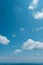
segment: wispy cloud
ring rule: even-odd
[[[35,41],[31,39],[29,39],[25,42],[24,43],[22,46],[22,47],[25,51],[26,49],[29,50],[39,49],[43,49],[43,42]]]
[[[31,2],[28,8],[28,9],[32,10],[36,9],[38,4],[38,0],[33,0],[32,3]]]
[[[11,41],[5,36],[4,36],[0,35],[0,44],[8,45],[7,44]]]
[[[38,31],[43,30],[43,27],[38,27],[36,28],[31,30],[34,31]]]
[[[16,37],[16,34],[12,34],[13,37]]]
[[[20,28],[20,31],[24,31],[25,29],[24,28]]]
[[[43,19],[43,9],[40,13],[39,11],[34,14],[34,18],[37,19]]]
[[[13,50],[15,51],[11,54],[15,54],[20,53],[23,51],[19,49],[15,49],[17,50]]]
[[[16,11],[13,11],[17,14],[16,15],[22,12],[22,8],[18,6],[15,6],[14,9]]]
[[[14,57],[10,55],[8,56],[0,56],[0,60],[4,61],[5,60],[10,60],[8,59],[12,60],[13,58]]]

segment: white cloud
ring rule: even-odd
[[[33,10],[34,8],[31,4],[28,8],[28,9]]]
[[[11,54],[15,54],[20,53],[23,51],[19,49],[17,49]]]
[[[36,8],[37,8],[38,2],[38,0],[33,0],[31,4],[30,2],[30,7],[29,5],[28,9],[33,10]]]
[[[43,19],[43,11],[39,12],[38,12],[34,14],[34,18],[37,19]]]
[[[22,46],[23,49],[26,50],[24,49],[30,50],[39,49],[43,49],[43,42],[35,41],[31,39],[28,39]]]
[[[43,30],[43,27],[38,27],[36,28],[31,30],[34,31],[38,31]]]
[[[36,13],[32,13],[33,17],[36,19],[43,19],[43,9],[40,11],[35,12],[36,7],[37,9],[38,3],[39,0],[32,0],[32,4],[31,2],[28,8],[28,9],[33,11],[34,12]]]
[[[4,44],[5,45],[9,43],[11,41],[9,40],[8,39],[8,38],[4,36],[0,35],[0,44]]]
[[[20,31],[24,31],[25,29],[24,28],[20,28]]]

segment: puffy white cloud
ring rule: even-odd
[[[34,14],[34,18],[37,19],[43,19],[43,11],[39,12],[38,12]]]
[[[10,41],[7,37],[0,35],[0,44],[2,44],[7,45]]]
[[[37,8],[38,2],[38,0],[33,0],[31,4],[30,2],[30,7],[29,5],[28,9],[33,10],[36,8]]]
[[[11,54],[15,54],[20,53],[23,51],[19,49],[17,49]]]
[[[30,50],[39,49],[43,49],[43,42],[35,41],[31,39],[28,39],[22,46],[23,49],[26,50],[24,49]]]
[[[43,9],[40,11],[35,12],[36,7],[37,9],[38,3],[39,0],[33,0],[32,3],[31,2],[28,8],[28,9],[33,11],[34,12],[36,13],[32,13],[33,17],[36,19],[43,19]]]

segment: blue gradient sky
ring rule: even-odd
[[[37,31],[36,28],[43,27],[43,19],[35,19],[32,15],[34,11],[37,12],[37,11],[41,11],[42,8],[43,10],[43,0],[39,0],[38,6],[37,9],[33,10],[35,11],[32,10],[32,11],[28,9],[28,7],[32,1],[33,0],[0,0],[0,35],[5,36],[10,40],[10,43],[7,45],[1,44],[0,42],[0,62],[3,62],[1,63],[6,62],[15,62],[13,63],[21,62],[25,62],[23,63],[28,62],[43,62],[43,49],[38,50],[40,49],[34,50],[36,49],[32,50],[24,50],[24,51],[20,53],[14,54],[12,53],[17,49],[23,49],[21,48],[24,43],[25,42],[29,39],[34,39],[32,40],[43,42],[43,29]]]

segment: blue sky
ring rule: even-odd
[[[0,63],[7,63],[5,62],[10,63],[8,62],[13,63],[31,63],[29,62],[34,63],[40,63],[38,62],[42,63],[43,61],[43,0],[0,0]]]

